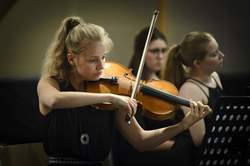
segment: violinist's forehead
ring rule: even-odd
[[[154,40],[150,43],[150,47],[153,48],[158,48],[158,47],[162,48],[166,48],[167,46],[166,42],[162,39],[158,39]]]
[[[98,41],[92,42],[94,41],[90,42],[88,42],[84,41],[80,43],[80,52],[84,52],[85,56],[103,56],[105,53],[105,47],[102,42]]]

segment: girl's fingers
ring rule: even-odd
[[[206,113],[205,109],[205,105],[204,105],[199,101],[197,102],[198,108],[198,113],[199,117],[204,117],[205,113]]]
[[[137,104],[133,99],[127,98],[127,113],[130,118],[135,115],[137,107]]]
[[[196,102],[192,101],[192,108],[191,108],[194,115],[197,116],[199,115],[199,113],[198,110],[199,112],[198,108],[198,104]]]
[[[205,105],[201,102],[199,101],[197,102],[191,101],[190,104],[191,113],[196,117],[200,119],[205,117],[206,116],[211,112],[211,108],[207,105]]]
[[[191,112],[193,115],[194,111],[194,101],[190,101],[190,106]]]
[[[129,100],[132,110],[132,111],[131,115],[134,116],[136,112],[137,108],[137,101],[134,99],[130,99],[130,102]]]

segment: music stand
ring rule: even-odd
[[[216,104],[213,114],[211,118],[214,123],[207,129],[207,134],[204,141],[204,146],[202,150],[201,158],[198,163],[199,166],[250,166],[250,96],[222,96]]]

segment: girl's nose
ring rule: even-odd
[[[220,58],[224,59],[225,56],[223,52],[219,51],[219,54]]]
[[[156,55],[158,59],[163,59],[163,58],[165,54],[165,52],[158,52],[158,54]]]
[[[98,61],[98,68],[97,66],[98,70],[100,70],[104,68],[105,60],[102,60],[102,59]]]

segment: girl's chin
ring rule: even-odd
[[[95,74],[97,75],[92,75],[91,78],[90,76],[88,80],[91,81],[98,81],[102,76],[102,74]]]
[[[154,72],[160,72],[161,69],[159,68],[155,68]]]
[[[102,77],[97,76],[99,77],[95,77],[90,80],[92,81],[97,81]]]

